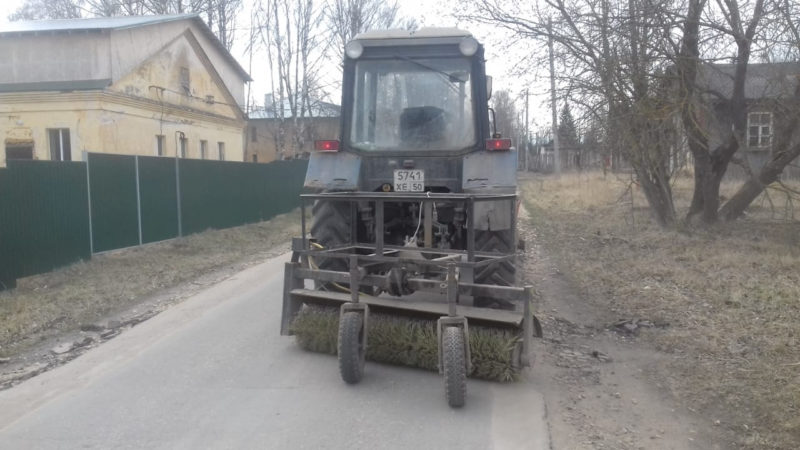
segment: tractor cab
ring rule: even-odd
[[[515,192],[514,176],[516,158],[509,139],[493,139],[490,129],[488,101],[491,94],[491,78],[486,76],[483,46],[468,32],[453,28],[427,28],[415,31],[399,30],[372,31],[360,34],[346,45],[343,65],[341,141],[319,141],[311,158],[306,187],[324,190],[348,190],[374,192],[466,192],[476,188],[487,189],[507,188],[503,192]],[[488,152],[505,152],[507,155],[480,155]],[[465,175],[472,181],[464,183]]]
[[[345,47],[342,136],[344,149],[365,154],[378,153],[382,154],[425,155],[448,153],[464,153],[478,150],[488,129],[486,80],[482,47],[469,33],[455,29],[428,29],[421,32],[376,31],[360,34]]]

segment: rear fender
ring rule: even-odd
[[[470,154],[465,157],[463,165],[462,188],[465,193],[497,194],[516,193],[517,150],[513,149],[506,151],[482,151]],[[476,202],[474,212],[475,216],[475,230],[506,230],[512,228],[513,213],[515,212],[515,205],[513,200]]]
[[[345,152],[315,152],[311,154],[304,184],[304,188],[311,188],[317,190],[335,190],[340,191],[357,190],[361,165],[361,158],[356,154]]]

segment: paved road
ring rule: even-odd
[[[225,448],[310,449],[452,448],[457,449],[543,449],[549,447],[542,396],[526,381],[505,385],[469,380],[467,407],[454,411],[446,405],[441,378],[435,373],[368,363],[362,383],[351,387],[341,382],[335,357],[308,353],[297,348],[292,338],[279,336],[280,298],[284,257],[248,269],[174,307],[63,366],[0,393],[0,449],[126,448],[171,449]]]

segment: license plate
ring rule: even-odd
[[[425,185],[424,184],[424,171],[419,169],[413,170],[403,169],[394,170],[394,191],[399,192],[424,192]]]

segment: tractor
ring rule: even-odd
[[[302,236],[293,240],[293,260],[286,264],[281,334],[295,334],[291,323],[308,306],[335,307],[338,326],[335,345],[341,377],[346,383],[357,383],[363,376],[372,313],[390,314],[409,321],[428,320],[435,324],[436,365],[444,378],[446,399],[453,408],[465,404],[467,376],[474,370],[469,326],[485,326],[517,332],[511,358],[517,367],[529,366],[531,337],[542,332],[531,310],[532,287],[516,287],[517,153],[510,140],[493,131],[493,111],[487,106],[492,92],[492,79],[485,74],[484,47],[468,32],[453,28],[426,28],[414,31],[398,30],[371,31],[357,35],[344,49],[340,139],[315,140],[315,151],[311,153],[301,201]],[[306,218],[309,205],[311,209],[310,228]]]

